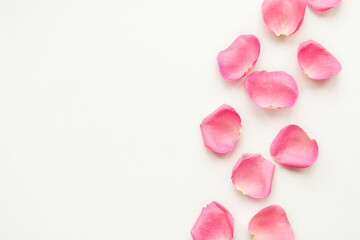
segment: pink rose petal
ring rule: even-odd
[[[308,0],[308,4],[313,10],[320,11],[325,11],[332,8],[336,7],[342,0]]]
[[[298,49],[298,55],[297,53],[298,62],[301,68],[309,78],[316,80],[322,80],[327,79],[335,75],[341,71],[342,67],[338,60],[326,49],[322,45],[312,40],[301,43]]]
[[[232,173],[232,180],[233,184],[237,190],[241,191],[245,195],[254,198],[258,199],[267,197],[270,194],[271,190],[272,181],[275,168],[275,164],[269,161],[264,158],[259,154],[253,154],[247,153],[242,155],[234,167]]]
[[[264,0],[262,7],[262,13],[264,21],[270,30],[278,36],[283,35],[288,36],[293,34],[299,29],[302,24],[304,18],[306,7],[307,0]]]
[[[212,202],[203,209],[200,215],[191,231],[191,233],[193,240],[230,240],[233,238],[234,226],[234,220],[232,216],[229,211],[217,202]]]
[[[220,71],[222,75],[226,80],[230,81],[234,81],[238,80],[247,74],[253,67],[256,63],[258,59],[260,52],[260,43],[257,37],[253,35],[241,35],[225,50],[221,51],[218,55],[217,59]]]
[[[303,129],[296,125],[288,125],[280,130],[278,134],[271,144],[270,152],[273,157],[278,163],[287,167],[302,168],[306,168],[312,165],[316,160],[318,156],[319,151],[318,146],[316,140],[310,139],[310,138]]]
[[[285,210],[281,207],[277,205],[272,205],[263,209],[254,216],[249,223],[248,230],[253,236],[253,240],[294,240],[295,238],[293,230],[288,220]]]
[[[262,108],[273,109],[289,108],[294,105],[297,99],[299,94],[297,85],[293,77],[285,72],[280,71],[270,72],[263,71],[259,72],[254,72],[247,77],[246,82],[246,89],[250,97],[255,104]]]
[[[231,151],[236,145],[240,135],[241,129],[241,119],[237,112],[229,105],[223,104],[225,105],[220,106],[216,111],[212,113],[204,119],[200,125],[204,141],[205,146],[214,152],[219,153],[225,153]]]

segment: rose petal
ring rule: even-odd
[[[260,43],[257,37],[251,34],[249,35],[241,35],[225,50],[221,51],[218,55],[217,59],[220,71],[222,75],[226,80],[231,81],[235,81],[241,78],[247,74],[253,67],[256,63],[258,59],[260,52]]]
[[[325,11],[332,8],[336,7],[342,0],[308,0],[308,4],[313,10],[320,11]]]
[[[327,79],[339,73],[342,69],[341,65],[337,59],[326,49],[321,45],[313,40],[309,40],[304,42],[299,45],[297,57],[298,58],[298,62],[301,68],[309,78],[316,80],[322,80]]]
[[[278,36],[283,35],[288,36],[293,34],[299,29],[302,24],[304,18],[306,7],[307,0],[264,0],[262,7],[262,13],[264,21],[270,30]]]
[[[191,233],[193,240],[230,240],[233,238],[234,226],[234,220],[232,216],[229,211],[217,202],[213,202],[203,208],[201,213],[194,226],[191,231]]]
[[[254,198],[258,199],[267,197],[270,194],[271,190],[272,181],[275,168],[275,164],[269,161],[264,158],[259,154],[253,154],[247,153],[242,155],[234,167],[232,173],[232,180],[233,184],[237,190],[241,191],[245,195]]]
[[[273,109],[289,108],[294,105],[297,99],[299,94],[297,85],[293,77],[285,72],[280,71],[270,72],[263,71],[259,72],[254,72],[247,77],[246,82],[246,89],[250,97],[255,104],[262,108]]]
[[[293,230],[288,220],[285,210],[281,207],[277,205],[272,205],[263,209],[254,216],[249,223],[248,230],[253,236],[255,240],[294,240],[295,238]]]
[[[241,129],[241,119],[237,112],[229,105],[224,104],[204,119],[200,125],[204,141],[205,146],[214,152],[219,153],[225,153],[231,151],[236,145],[240,135]]]
[[[280,164],[288,167],[301,168],[306,168],[312,165],[316,161],[319,152],[317,142],[309,137],[303,129],[296,125],[288,125],[280,130],[278,134],[271,144],[270,152],[274,159]]]

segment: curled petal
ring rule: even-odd
[[[232,180],[233,184],[237,190],[241,191],[243,194],[253,198],[257,198],[258,199],[267,197],[270,194],[271,190],[272,181],[275,168],[275,164],[269,161],[264,158],[259,154],[253,154],[247,153],[242,155],[234,167],[232,173]]]
[[[258,59],[260,52],[260,43],[257,37],[251,34],[249,35],[241,35],[225,50],[221,51],[218,55],[217,59],[220,71],[222,75],[226,80],[231,81],[235,81],[241,78],[247,74],[253,67],[256,63]]]
[[[214,152],[219,153],[225,153],[231,151],[236,145],[240,135],[241,129],[241,119],[237,112],[229,105],[224,104],[204,119],[200,125],[204,141],[205,146]]]
[[[254,216],[249,223],[248,230],[253,236],[255,240],[294,240],[295,238],[293,230],[288,220],[285,210],[281,207],[277,205],[272,205],[263,209]]]
[[[278,163],[287,167],[302,168],[306,168],[312,165],[316,160],[318,156],[319,151],[318,146],[316,140],[310,138],[303,129],[296,125],[288,125],[280,130],[278,134],[271,144],[270,152],[273,157]]]
[[[308,4],[313,10],[320,11],[325,11],[332,8],[336,7],[342,0],[308,0]]]
[[[262,108],[273,109],[289,108],[294,105],[297,99],[299,94],[297,85],[293,77],[285,72],[280,71],[270,72],[263,71],[259,72],[254,72],[247,77],[246,82],[246,89],[250,97],[255,104]]]
[[[298,61],[301,68],[309,78],[316,80],[322,80],[327,79],[335,75],[341,71],[342,67],[338,60],[326,49],[321,45],[313,40],[309,40],[304,42],[300,44],[297,55]]]
[[[217,202],[213,202],[203,208],[201,213],[194,226],[191,231],[191,233],[193,240],[230,240],[233,238],[234,226],[234,220],[232,216],[229,211]]]
[[[293,34],[299,29],[302,24],[304,18],[306,7],[307,0],[264,0],[262,7],[262,13],[264,21],[270,30],[278,36],[283,35],[288,36]]]

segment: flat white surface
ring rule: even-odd
[[[216,200],[228,208],[235,218],[235,239],[251,239],[246,226],[254,213],[271,204],[279,204],[285,208],[298,240],[317,240],[360,239],[359,225],[360,221],[360,149],[359,145],[360,127],[359,27],[360,19],[360,0],[345,0],[336,8],[320,15],[308,9],[303,25],[295,35],[287,38],[276,38],[263,23],[260,9],[262,0],[141,0],[137,1],[113,0],[33,0],[2,0],[0,6],[0,239],[9,240],[87,239],[156,240],[191,240],[190,231],[204,205]],[[238,35],[252,33],[259,37],[262,47],[260,58],[254,70],[283,70],[293,75],[299,86],[300,96],[295,106],[289,110],[275,111],[264,111],[251,102],[244,88],[244,81],[229,84],[220,76],[216,60],[217,53],[228,46]],[[277,165],[270,197],[263,200],[253,200],[244,196],[233,188],[230,179],[231,169],[243,152],[260,153],[270,161],[269,146],[280,128],[291,123],[296,123],[305,129],[311,137],[317,139],[320,149],[318,161],[311,168],[304,170],[290,170]],[[243,129],[239,143],[234,151],[223,156],[214,154],[204,147],[199,126],[202,119],[223,103],[231,104],[242,116]],[[329,49],[343,65],[343,71],[335,78],[322,82],[315,82],[305,77],[297,64],[296,53],[299,42],[314,39]]]

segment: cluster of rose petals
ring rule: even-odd
[[[248,230],[254,237],[254,240],[294,240],[295,238],[293,230],[288,220],[285,210],[281,207],[277,205],[272,205],[263,209],[254,216],[249,223]]]
[[[303,42],[299,45],[297,57],[298,58],[298,62],[301,68],[305,73],[308,77],[314,80],[322,80],[330,78],[338,73],[342,70],[342,67],[338,60],[324,47],[320,44],[312,40]]]
[[[250,97],[255,104],[262,108],[275,109],[288,108],[294,105],[297,99],[299,94],[297,85],[293,77],[285,72],[281,71],[270,72],[262,71],[260,72],[254,72],[247,77],[246,82],[246,89]]]
[[[217,202],[212,202],[203,209],[200,215],[191,231],[191,233],[193,240],[230,240],[233,238],[234,226],[234,220],[232,216],[228,210]]]
[[[238,113],[231,106],[224,104],[204,119],[200,125],[204,141],[205,146],[214,152],[219,153],[225,153],[231,151],[236,145],[238,141],[240,135],[241,129],[241,119]]]
[[[306,8],[307,0],[264,0],[262,7],[262,13],[264,21],[267,26],[275,35],[279,36],[283,35],[288,36],[293,34],[299,29],[302,24],[304,17]]]
[[[253,154],[247,153],[242,155],[234,167],[232,173],[232,180],[233,184],[237,190],[241,191],[245,195],[254,198],[258,199],[267,197],[270,194],[273,176],[275,169],[275,164],[267,160],[259,154]]]
[[[274,159],[280,164],[287,167],[300,168],[306,168],[312,165],[316,160],[318,156],[319,151],[318,146],[316,140],[310,138],[303,129],[296,125],[288,125],[280,130],[280,131],[273,141],[270,148],[270,152]]]
[[[221,51],[218,55],[217,59],[220,71],[222,75],[226,80],[230,81],[234,81],[238,80],[246,75],[253,67],[256,63],[258,59],[260,52],[260,43],[257,37],[251,34],[249,35],[241,35],[225,50]]]
[[[313,10],[320,11],[325,11],[332,8],[336,7],[342,0],[308,0],[308,4]]]
[[[249,75],[246,80],[246,89],[253,102],[261,108],[270,109],[290,108],[296,103],[299,93],[297,84],[293,77],[287,73],[282,71],[269,72],[259,71]],[[262,13],[264,21],[269,29],[278,36],[284,35],[288,36],[293,34],[302,26],[307,4],[316,11],[325,11],[338,5],[342,0],[264,0],[262,7]],[[270,151],[273,158],[280,164],[287,167],[300,168],[306,168],[312,166],[318,157],[319,151],[316,140],[310,138],[305,131],[296,125],[289,125],[281,129],[271,144]],[[231,179],[235,188],[247,196],[258,199],[267,197],[271,192],[272,182],[275,169],[275,164],[267,160],[260,154],[244,153],[233,167]],[[236,146],[241,130],[241,117],[231,106],[224,104],[204,119],[200,125],[205,146],[216,153],[225,153],[230,151]],[[247,75],[257,62],[260,52],[260,41],[253,35],[240,35],[227,49],[219,53],[217,59],[222,76],[229,81],[236,81]],[[212,202],[204,208],[191,231],[193,240],[232,240],[234,231],[234,220],[229,211],[217,202]],[[322,80],[327,79],[339,73],[342,69],[341,64],[326,48],[312,40],[300,43],[297,56],[299,65],[308,77],[315,80]],[[295,240],[295,236],[284,209],[277,205],[271,205],[258,212],[249,223],[248,230],[253,236],[254,240]]]

